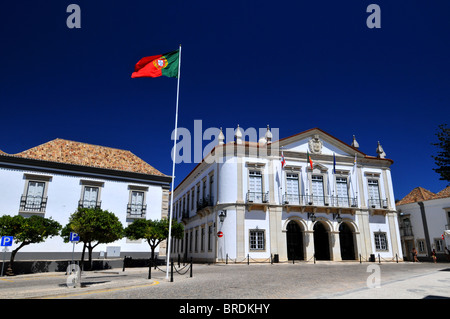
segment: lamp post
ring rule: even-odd
[[[226,215],[226,210],[221,210],[223,211],[220,211],[218,215],[220,223],[223,223],[225,218],[226,218],[227,214]]]

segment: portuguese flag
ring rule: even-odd
[[[307,149],[307,165],[310,165],[311,169],[313,169],[313,163],[311,158],[309,154],[309,152]]]
[[[152,56],[142,58],[135,66],[135,72],[133,72],[131,76],[132,78],[149,77],[159,77],[163,75],[169,77],[178,77],[179,53],[179,49],[171,52],[163,54]]]

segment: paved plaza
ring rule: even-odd
[[[204,299],[361,299],[403,299],[450,298],[450,263],[386,263],[324,262],[313,263],[299,262],[295,264],[217,264],[211,265],[193,264],[193,277],[189,278],[189,272],[182,275],[175,273],[173,282],[166,281],[165,273],[159,270],[152,270],[152,278],[148,280],[148,268],[113,269],[101,271],[84,272],[81,276],[81,287],[68,288],[66,283],[69,276],[59,272],[24,275],[0,278],[0,299],[22,299],[26,298],[51,299],[177,299],[181,300]]]

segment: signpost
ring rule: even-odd
[[[6,255],[7,249],[8,246],[12,246],[13,240],[13,236],[2,236],[1,239],[0,244],[3,248],[4,246],[3,255],[3,260],[1,272],[0,276],[3,276],[4,267]]]
[[[80,241],[80,238],[78,234],[73,232],[70,232],[69,241],[73,243],[72,259],[72,263],[73,265],[74,256],[74,252],[75,244]]]

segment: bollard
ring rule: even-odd
[[[295,264],[295,258],[293,258],[293,264]]]
[[[178,254],[178,268],[180,268],[180,254]]]
[[[273,266],[273,261],[272,254],[270,256],[270,261]]]
[[[173,282],[173,259],[171,259],[171,275],[170,282]]]
[[[381,263],[381,261],[380,254],[378,254],[379,262],[380,265]]]
[[[398,254],[396,252],[396,263],[398,263]]]
[[[226,255],[226,264],[228,264],[228,252]]]
[[[315,254],[313,255],[314,259],[314,264],[316,264],[316,259]]]
[[[191,257],[190,272],[190,278],[194,277],[193,276],[193,264],[192,257]]]
[[[148,279],[151,279],[151,273],[152,263],[150,258],[149,262],[149,266]]]
[[[362,258],[361,254],[359,254],[360,264],[362,264]]]
[[[247,263],[249,266],[249,253],[247,256]]]
[[[124,256],[123,265],[123,270],[122,270],[124,273],[126,265],[125,266],[126,260],[126,258],[128,257]]]

